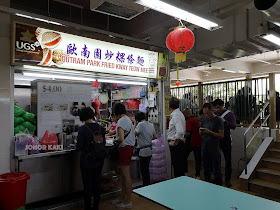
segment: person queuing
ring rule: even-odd
[[[138,112],[135,114],[134,125],[134,130],[135,136],[137,136],[138,137],[137,142],[137,149],[139,150],[140,164],[140,169],[143,179],[143,186],[151,185],[150,184],[150,177],[149,166],[152,155],[152,141],[153,139],[157,139],[157,135],[154,128],[153,124],[150,123],[146,121],[146,115],[142,112]]]
[[[224,138],[220,139],[220,148],[222,151],[224,156],[225,162],[225,183],[227,187],[232,187],[231,181],[232,167],[231,159],[232,147],[232,142],[230,130],[231,129],[235,130],[236,126],[236,120],[235,115],[224,107],[224,102],[220,99],[216,99],[213,103],[214,107],[215,105],[216,110],[215,114],[221,118],[221,119],[224,123]]]
[[[187,108],[183,111],[183,113],[186,119],[186,131],[185,135],[186,139],[185,144],[185,175],[188,175],[188,158],[189,154],[193,151],[195,159],[195,163],[196,169],[195,177],[196,179],[200,179],[201,159],[201,152],[202,138],[200,134],[199,133],[199,129],[200,127],[198,119],[193,116],[192,113],[191,109]]]
[[[95,158],[94,150],[92,150],[91,145],[93,138],[92,132],[95,133],[100,131],[104,141],[103,142],[105,149],[105,130],[100,128],[100,126],[97,122],[93,120],[96,114],[95,110],[89,107],[87,107],[80,110],[79,115],[81,121],[86,123],[79,128],[77,140],[77,149],[81,150],[80,161],[80,168],[82,176],[82,179],[84,187],[84,201],[85,209],[92,209],[97,210],[99,205],[100,199],[100,185],[99,180],[102,169],[103,168],[104,160],[100,160]],[[91,204],[91,199],[93,195],[94,200],[93,207]]]
[[[198,118],[197,118],[199,122],[200,126],[201,124],[201,123],[205,117],[203,111],[203,109],[201,109],[198,114]]]
[[[114,141],[120,142],[119,147],[119,151],[117,164],[120,169],[121,176],[122,190],[120,199],[116,199],[111,202],[117,205],[116,208],[133,208],[131,198],[132,188],[132,184],[129,167],[130,167],[131,158],[133,154],[135,142],[135,138],[133,126],[132,122],[129,117],[126,116],[126,110],[124,104],[118,103],[113,106],[113,115],[115,115],[117,119],[117,126],[116,131],[117,137]]]
[[[183,176],[184,174],[184,136],[185,132],[186,124],[185,118],[183,114],[179,109],[179,106],[180,102],[177,98],[173,97],[172,97],[169,102],[169,108],[171,112],[168,132],[167,133],[167,139],[169,143],[169,145],[171,156],[171,162],[173,166],[174,170],[174,176],[176,177]]]
[[[218,185],[222,185],[221,161],[219,142],[219,140],[223,138],[224,136],[224,125],[220,117],[216,116],[213,111],[213,105],[210,103],[205,103],[203,106],[203,112],[206,118],[202,121],[201,125],[200,132],[202,136],[202,157],[204,168],[204,173],[205,181],[210,182],[211,182],[211,167],[212,167],[214,174],[215,179],[215,183]]]

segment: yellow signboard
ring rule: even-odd
[[[159,53],[158,64],[158,71],[157,78],[162,80],[166,80],[168,76],[169,62],[169,57],[168,55],[163,53]]]

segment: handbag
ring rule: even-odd
[[[136,155],[138,155],[139,157],[140,150],[146,148],[151,148],[152,151],[152,144],[148,144],[150,145],[147,145],[140,147],[136,149]]]
[[[108,153],[108,156],[109,160],[118,160],[119,148],[120,142],[118,142],[114,141],[114,144],[111,148]],[[132,129],[130,129],[130,133],[129,131],[124,137],[125,140],[131,132]],[[132,128],[132,126],[130,127]]]
[[[110,150],[108,152],[108,159],[114,161],[118,159],[118,152],[119,154],[118,148],[120,143],[119,142],[115,142],[114,140],[114,144],[111,148],[110,146]]]

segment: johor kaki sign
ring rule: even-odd
[[[60,68],[84,70],[89,71],[114,74],[133,76],[149,78],[156,78],[158,70],[158,53],[151,51],[125,46],[97,40],[64,33],[42,28],[19,23],[15,23],[14,38],[14,52],[13,63],[56,67]]]

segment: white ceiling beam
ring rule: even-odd
[[[180,70],[179,73],[179,79],[182,80],[190,80],[201,81],[202,77],[202,72],[200,71],[195,70],[191,69],[183,69],[185,70]],[[176,80],[177,78],[177,71],[172,71],[171,73],[170,71],[170,76],[171,80]]]
[[[256,63],[252,64],[252,66],[253,69],[252,74],[259,74],[276,73],[280,73],[280,66],[278,65],[270,64],[272,65],[261,63]]]
[[[212,82],[216,83],[215,82],[223,80],[223,81],[228,80],[232,80],[232,79],[245,77],[245,74],[235,73],[223,72],[225,71],[219,70],[213,70],[215,71],[210,71],[212,72],[208,75],[210,76],[203,76],[203,80],[200,82]]]
[[[253,70],[252,63],[247,62],[243,61],[242,62],[242,57],[241,59],[237,59],[226,61],[218,62],[211,65],[213,66],[223,68],[225,69],[238,71],[244,73],[252,73]]]

